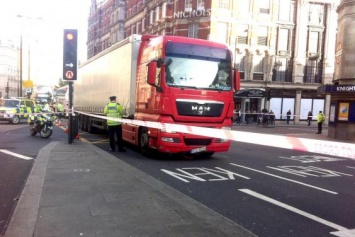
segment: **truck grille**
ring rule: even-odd
[[[214,117],[220,117],[222,113],[224,105],[222,102],[202,101],[195,101],[181,100],[177,100],[176,102],[178,114],[180,115],[189,116],[193,116]]]
[[[213,139],[196,139],[188,138],[184,138],[184,143],[187,145],[196,145],[207,146],[211,144],[212,140]]]

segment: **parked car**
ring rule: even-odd
[[[0,121],[7,121],[10,123],[17,124],[19,123],[21,119],[27,119],[29,115],[30,114],[36,112],[37,112],[36,105],[34,101],[30,99],[24,98],[12,98],[10,99],[4,99],[3,104],[0,108]]]

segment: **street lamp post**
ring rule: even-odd
[[[22,97],[22,84],[23,80],[22,76],[24,75],[22,73],[23,69],[22,71],[23,63],[23,46],[22,35],[21,33],[20,40],[20,71],[19,69],[20,73],[20,82],[19,89],[20,87],[19,92],[19,97]]]
[[[20,75],[19,74],[20,80],[19,91],[18,96],[21,97],[23,96],[23,32],[21,32],[20,39]],[[31,80],[30,75],[30,65],[30,48],[31,46],[29,42],[28,49],[28,80]],[[23,19],[24,17],[25,16],[20,15],[17,15],[17,18],[19,18]],[[36,20],[44,20],[40,17],[38,17],[34,19]],[[33,19],[33,18],[26,17],[28,19]]]

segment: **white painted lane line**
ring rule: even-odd
[[[231,165],[243,168],[250,170],[267,175],[277,178],[281,179],[295,183],[305,186],[322,191],[333,194],[337,195],[339,193],[325,189],[308,184],[294,180],[286,178],[280,176],[265,172],[258,170],[243,166],[232,163],[230,163]]]
[[[324,225],[326,225],[334,229],[339,230],[335,232],[331,232],[331,234],[338,236],[346,237],[347,236],[354,236],[355,230],[355,228],[351,230],[336,224],[323,219],[311,214],[286,204],[258,193],[248,189],[239,189],[239,191],[268,202],[298,214],[310,219],[311,219]]]
[[[0,152],[13,156],[18,157],[16,158],[20,158],[26,160],[32,160],[33,158],[25,156],[23,156],[23,155],[8,151],[9,150],[0,149]]]
[[[355,169],[355,167],[347,166],[346,167],[348,168]]]

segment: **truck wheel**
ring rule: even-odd
[[[13,124],[17,124],[21,121],[20,120],[19,116],[14,116],[12,122]]]
[[[148,128],[145,127],[141,129],[139,137],[139,145],[140,151],[143,155],[148,156],[149,154],[150,149],[149,146],[149,139]]]

